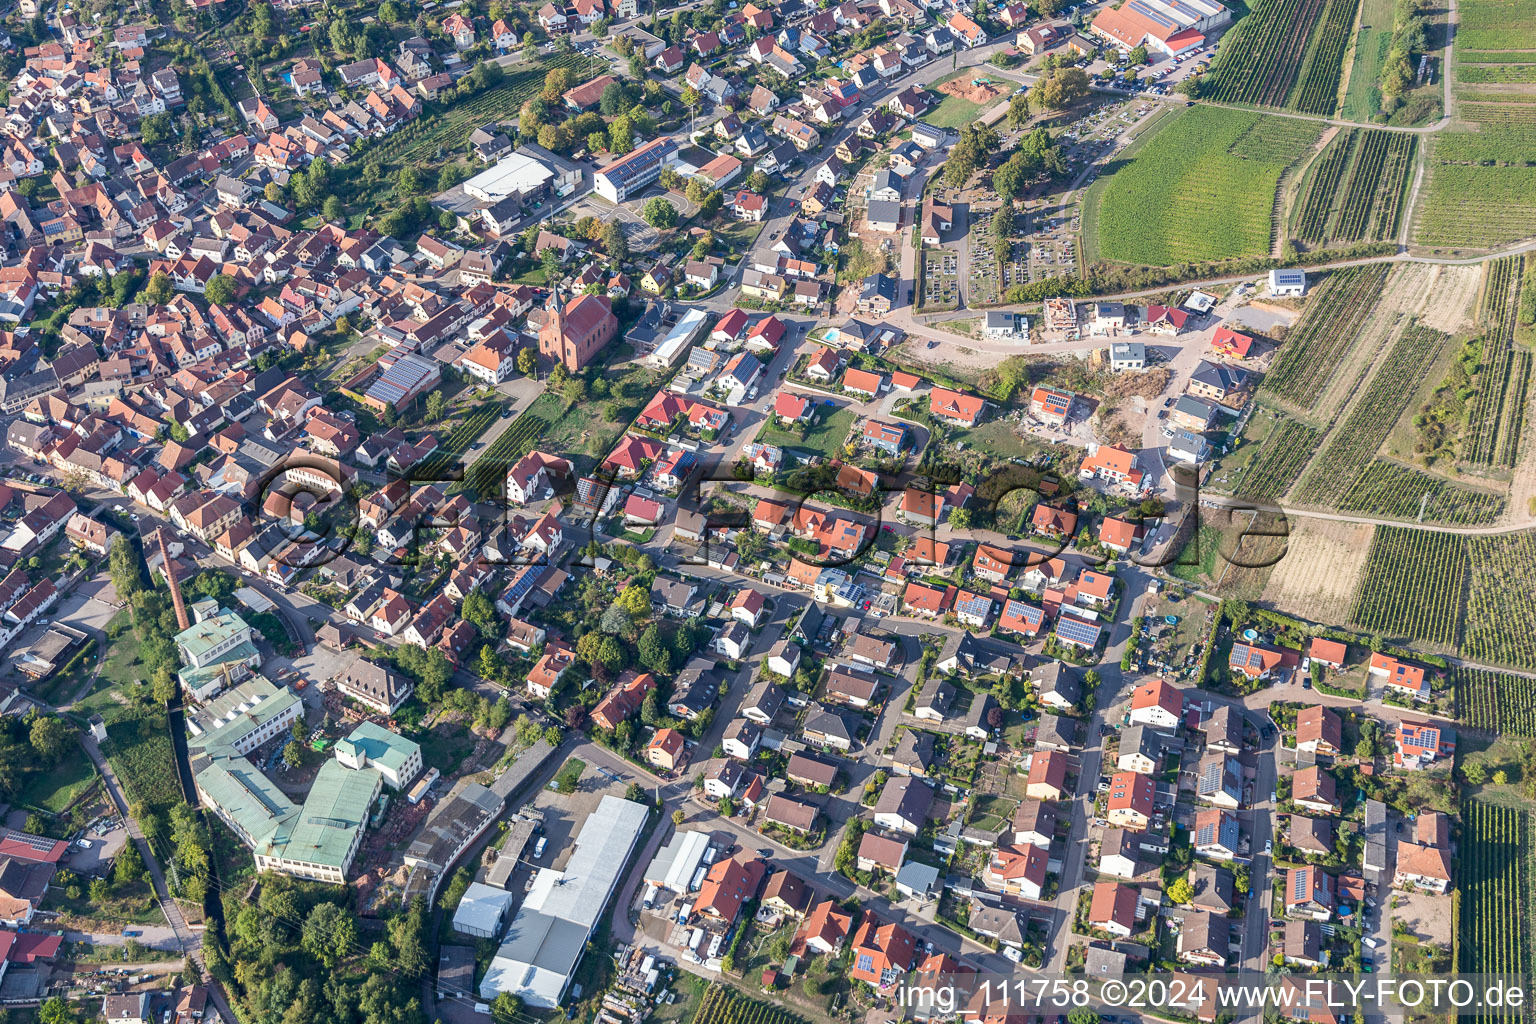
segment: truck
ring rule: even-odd
[[[693,931],[690,940],[688,948],[690,955],[699,960],[699,955],[698,951],[701,945],[705,930],[701,927],[696,927]]]
[[[547,845],[547,837],[540,837],[535,845],[532,858],[537,859],[542,858]]]

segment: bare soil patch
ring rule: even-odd
[[[1281,611],[1322,622],[1342,622],[1348,618],[1353,596],[1367,557],[1374,529],[1371,525],[1292,517],[1290,521],[1291,533],[1286,552],[1272,568],[1263,590],[1263,600]]]
[[[1411,892],[1395,892],[1392,899],[1398,904],[1391,911],[1394,921],[1402,921],[1408,929],[1422,941],[1445,947],[1451,946],[1451,927],[1453,918],[1450,896]]]
[[[940,92],[971,102],[984,105],[999,99],[1008,92],[1008,88],[1003,84],[984,77],[973,79],[962,76],[942,83],[937,86]]]

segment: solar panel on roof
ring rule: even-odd
[[[1064,616],[1058,621],[1056,631],[1058,636],[1069,641],[1086,645],[1092,645],[1097,643],[1101,630],[1099,626],[1080,620]]]

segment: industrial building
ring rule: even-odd
[[[541,869],[482,980],[479,994],[488,1001],[505,990],[534,1006],[554,1008],[561,1003],[595,925],[603,913],[645,825],[648,811],[644,805],[606,795],[584,823],[564,870]]]
[[[542,163],[520,152],[513,152],[500,160],[496,164],[465,181],[464,189],[470,196],[494,204],[515,194],[525,199],[542,197],[555,177],[554,173]]]
[[[354,769],[372,768],[378,771],[387,785],[397,791],[405,789],[421,771],[423,766],[420,745],[371,722],[365,721],[357,726],[350,735],[336,744],[336,757],[344,766]]]
[[[659,850],[646,871],[645,880],[648,884],[668,889],[680,895],[699,889],[699,885],[693,882],[694,876],[708,863],[706,856],[710,847],[710,838],[707,833],[695,831],[678,831],[666,845]]]
[[[474,881],[466,890],[452,918],[452,929],[460,934],[477,938],[498,938],[512,903],[512,894],[505,889]]]
[[[199,607],[199,620],[174,637],[182,662],[193,669],[230,661],[244,661],[257,668],[260,663],[260,656],[252,642],[254,631],[239,614],[228,609],[219,609],[217,613],[204,617]]]
[[[662,138],[653,140],[615,161],[596,173],[594,180],[594,189],[599,195],[613,203],[619,203],[658,179],[663,169],[678,162],[679,147],[674,139]]]

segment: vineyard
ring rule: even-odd
[[[502,412],[501,404],[488,401],[464,417],[448,437],[429,458],[422,463],[417,478],[422,481],[445,479],[447,474],[474,442],[498,419]]]
[[[1258,0],[1250,6],[1249,14],[1229,34],[1211,66],[1203,96],[1217,101],[1275,106],[1283,105],[1296,79],[1312,28],[1324,10],[1326,0]]]
[[[1413,168],[1416,139],[1410,134],[1352,129],[1340,133],[1330,144],[1310,176],[1292,223],[1296,239],[1311,247],[1367,241],[1391,240],[1397,235],[1407,185]]]
[[[1459,0],[1456,45],[1458,54],[1463,50],[1521,50],[1536,49],[1536,4],[1529,0]]]
[[[1320,20],[1313,31],[1301,69],[1298,83],[1288,105],[1292,110],[1323,116],[1332,116],[1335,111],[1344,55],[1350,39],[1356,12],[1360,0],[1328,0]]]
[[[1321,437],[1320,433],[1293,421],[1285,420],[1261,444],[1259,453],[1250,461],[1237,491],[1238,496],[1253,501],[1276,502],[1283,496],[1299,476],[1307,461],[1314,453]]]
[[[1449,336],[1416,323],[1406,328],[1345,419],[1334,432],[1298,486],[1297,502],[1322,506],[1335,506],[1351,489],[1372,462],[1414,394],[1424,367],[1433,363],[1439,348]],[[1332,361],[1324,369],[1333,369]]]
[[[1503,512],[1507,501],[1499,495],[1458,485],[1447,480],[1395,462],[1376,458],[1354,482],[1338,503],[1339,511],[1365,513],[1375,517],[1409,519],[1432,523],[1465,526],[1492,524]]]
[[[1130,159],[1096,186],[1102,189],[1095,226],[1098,251],[1105,260],[1155,266],[1267,254],[1271,247],[1276,188],[1282,171],[1316,140],[1320,129],[1313,123],[1200,105],[1167,120]],[[1147,216],[1148,209],[1159,210],[1158,216]]]
[[[1475,130],[1456,129],[1435,135],[1429,145],[1425,182],[1413,240],[1429,246],[1489,248],[1536,234],[1536,167],[1528,159],[1536,140],[1536,103],[1468,102],[1459,115],[1475,123]]]
[[[1492,732],[1536,738],[1536,681],[1526,677],[1456,666],[1448,671],[1455,696],[1456,716],[1464,724],[1472,728]]]
[[[1476,390],[1469,413],[1462,455],[1469,463],[1512,469],[1518,458],[1532,364],[1531,353],[1513,346],[1518,293],[1523,277],[1523,256],[1510,256],[1494,261],[1488,266],[1480,318],[1490,328],[1482,362],[1475,379]]]
[[[534,449],[554,422],[537,410],[547,397],[557,404],[559,400],[545,393],[530,406],[474,461],[465,474],[466,485],[480,501],[496,501],[502,495],[507,474],[517,461]]]
[[[1386,264],[1372,264],[1333,272],[1309,302],[1301,319],[1290,331],[1271,370],[1263,384],[1265,391],[1307,410],[1313,406],[1331,375],[1357,340],[1385,280],[1387,269]]]
[[[749,998],[733,989],[715,984],[706,991],[693,1019],[693,1024],[803,1024],[799,1018],[782,1007]]]
[[[1389,636],[1405,636],[1449,647],[1456,646],[1460,611],[1468,573],[1462,537],[1455,534],[1382,526],[1375,530],[1350,617],[1361,629]]]
[[[1461,651],[1468,659],[1536,670],[1536,533],[1525,531],[1465,537],[1465,560],[1470,576]]]
[[[1461,807],[1462,834],[1458,862],[1460,900],[1455,969],[1463,973],[1496,973],[1528,978],[1531,967],[1529,944],[1531,906],[1531,882],[1528,866],[1530,851],[1530,817],[1524,810],[1467,799]],[[1524,1017],[1518,1009],[1511,1013],[1483,1017],[1495,1024],[1518,1024]]]

